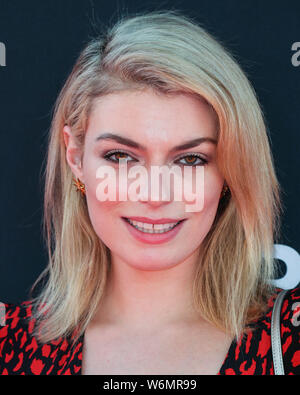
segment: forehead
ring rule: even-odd
[[[116,133],[123,136],[134,139],[143,144],[161,144],[170,142],[170,139],[173,143],[180,142],[188,138],[207,137],[217,138],[217,117],[213,109],[204,99],[187,94],[181,93],[170,95],[158,94],[149,89],[144,91],[126,91],[110,94],[102,97],[95,100],[92,112],[89,119],[88,134],[93,139],[98,133]]]

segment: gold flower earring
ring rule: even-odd
[[[85,186],[77,177],[77,179],[73,177],[73,181],[74,181],[73,185],[76,186],[78,192],[79,190],[84,196],[86,193]]]

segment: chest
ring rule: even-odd
[[[191,375],[210,374],[214,375],[218,373],[225,359],[232,340],[223,334],[212,334],[208,337],[196,331],[180,332],[172,331],[149,335],[138,333],[133,334],[102,331],[97,333],[86,331],[83,348],[82,370],[82,374],[87,375],[91,374],[100,375],[155,375],[159,374],[168,375]]]

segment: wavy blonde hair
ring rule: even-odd
[[[205,99],[214,110],[218,120],[217,164],[231,190],[220,202],[213,225],[200,247],[202,254],[198,265],[193,287],[194,302],[198,312],[215,326],[239,338],[247,329],[249,324],[265,311],[268,299],[274,291],[272,280],[274,273],[273,245],[278,236],[281,210],[280,188],[275,172],[264,116],[255,93],[245,73],[225,47],[193,19],[176,10],[162,10],[123,16],[97,37],[88,42],[79,56],[56,101],[50,132],[45,177],[43,233],[48,247],[49,264],[32,287],[33,291],[41,279],[45,279],[43,286],[37,297],[31,299],[36,320],[35,334],[41,343],[76,333],[75,340],[83,334],[104,294],[110,267],[110,252],[94,231],[88,213],[86,199],[74,189],[72,179],[73,175],[67,162],[62,130],[65,125],[69,125],[83,153],[85,132],[95,99],[108,94],[126,90],[140,90],[151,87],[154,92],[168,95],[184,93]]]

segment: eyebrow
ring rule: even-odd
[[[146,147],[126,137],[121,136],[117,134],[111,133],[105,133],[97,137],[95,141],[97,142],[101,140],[112,140],[124,145],[134,148],[146,151]],[[209,137],[200,137],[202,138],[197,138],[183,143],[172,148],[171,152],[192,148],[201,144],[205,142],[211,143],[215,145],[217,145],[217,140],[214,139]]]

